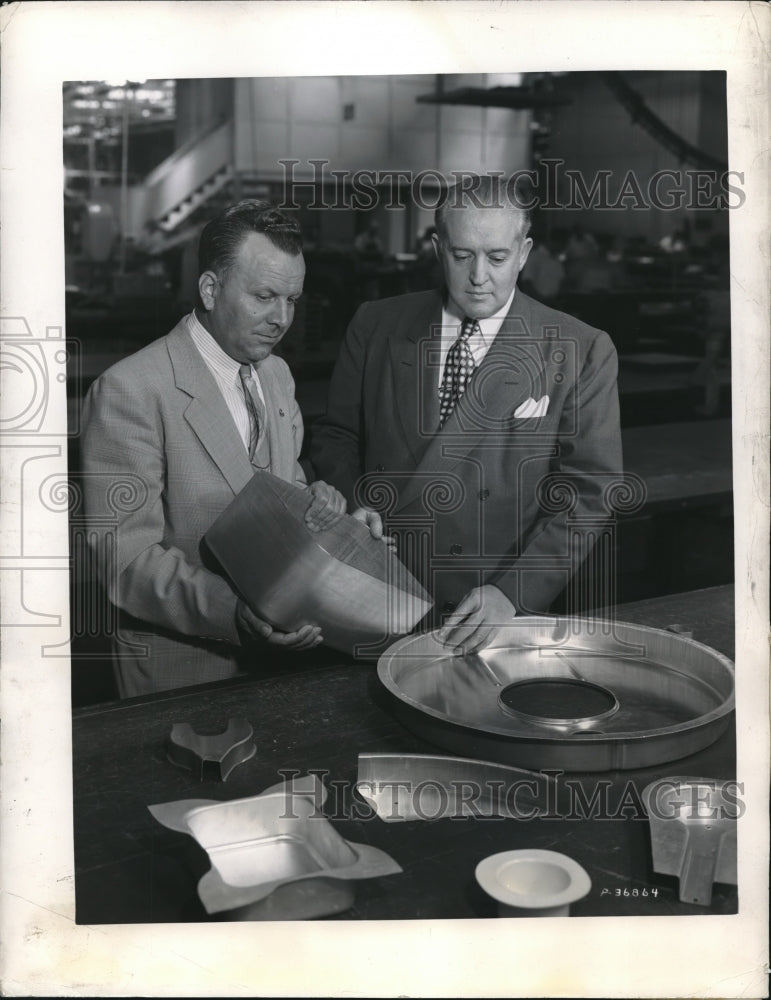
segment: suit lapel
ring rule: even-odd
[[[475,372],[463,397],[440,431],[436,432],[426,441],[413,477],[401,492],[398,507],[405,507],[425,488],[425,473],[449,472],[484,441],[512,432],[516,409],[530,397],[540,399],[545,392],[546,382],[541,344],[541,331],[533,331],[531,301],[517,289],[511,309],[482,362]],[[438,427],[438,404],[437,416],[433,428]],[[431,373],[438,378],[435,368]]]
[[[396,330],[389,341],[391,357],[394,401],[402,431],[416,464],[420,463],[426,450],[430,445],[439,420],[438,384],[439,378],[437,366],[440,345],[442,305],[439,294],[428,298],[420,312]]]
[[[254,472],[248,456],[226,403],[212,375],[197,350],[183,321],[167,337],[167,347],[174,372],[176,388],[192,398],[184,413],[185,419],[236,495],[251,478]]]

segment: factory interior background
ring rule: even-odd
[[[397,171],[425,172],[424,202],[441,195],[440,177],[459,171],[563,170],[590,181],[608,171],[614,188],[631,172],[645,193],[662,170],[679,177],[725,173],[728,168],[725,74],[716,72],[558,73],[68,82],[63,94],[66,333],[71,346],[68,391],[71,477],[79,475],[78,420],[89,383],[112,364],[168,332],[195,303],[197,239],[204,224],[227,205],[245,196],[293,201],[303,228],[307,274],[303,298],[279,352],[291,366],[306,427],[306,447],[325,405],[327,384],[347,324],[360,302],[436,286],[440,279],[430,242],[433,211],[411,199],[409,185],[394,178]],[[728,209],[716,198],[688,199],[679,207],[640,206],[634,192],[617,207],[558,208],[538,213],[532,233],[536,247],[519,281],[527,293],[608,332],[617,348],[625,468],[641,477],[648,492],[642,507],[619,516],[615,538],[615,602],[621,603],[733,582]],[[114,699],[106,633],[110,615],[91,575],[82,511],[71,511],[73,706]],[[369,208],[338,178],[362,171],[393,172]]]

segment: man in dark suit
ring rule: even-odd
[[[316,472],[342,491],[349,501],[356,499],[381,509],[390,532],[399,538],[399,554],[435,598],[437,612],[445,616],[444,640],[472,651],[483,645],[516,614],[545,613],[585,556],[607,515],[606,492],[621,470],[616,352],[607,334],[541,304],[515,288],[530,249],[529,218],[518,189],[493,177],[481,177],[474,188],[457,184],[437,211],[434,247],[443,267],[446,289],[364,303],[352,319],[331,380],[326,417],[314,428],[311,456]]]
[[[82,446],[86,510],[101,583],[120,614],[122,644],[115,643],[114,665],[120,695],[124,697],[231,677],[259,657],[260,643],[303,651],[322,642],[321,630],[312,624],[287,634],[256,617],[212,563],[202,545],[203,535],[259,468],[307,491],[306,524],[312,532],[329,526],[345,511],[345,501],[335,489],[320,481],[308,485],[298,460],[303,437],[303,425],[289,368],[271,353],[289,328],[305,275],[299,224],[266,202],[247,200],[229,208],[203,228],[199,251],[199,305],[168,334],[112,367],[94,382],[85,401]],[[372,512],[358,511],[353,515],[368,523],[375,538],[383,535],[380,521]]]

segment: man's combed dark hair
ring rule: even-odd
[[[450,186],[435,212],[435,223],[440,239],[446,235],[445,215],[448,210],[458,208],[488,208],[517,210],[521,213],[523,221],[522,235],[526,236],[531,226],[531,210],[535,204],[535,191],[532,181],[527,171],[507,177],[493,174],[464,174],[458,182]]]
[[[232,266],[242,242],[250,232],[262,233],[280,250],[295,257],[302,252],[302,238],[300,226],[297,220],[266,200],[246,199],[235,204],[207,223],[201,234],[198,254],[199,274],[212,270],[222,281]]]

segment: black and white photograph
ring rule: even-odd
[[[84,25],[79,59],[61,59],[39,87],[46,127],[14,167],[44,157],[40,199],[25,179],[29,221],[4,195],[4,263],[18,245],[25,270],[4,267],[2,323],[4,548],[3,569],[4,824],[17,857],[52,859],[31,875],[31,887],[55,884],[47,930],[12,874],[3,914],[8,940],[25,940],[28,954],[4,957],[7,995],[223,995],[763,995],[767,929],[767,803],[768,435],[768,197],[756,161],[764,100],[736,102],[768,76],[720,50],[720,26],[740,21],[720,2],[699,29],[704,57],[671,55],[695,4],[550,4],[194,4],[182,37],[218,48],[162,47],[177,5],[113,4],[121,25],[138,16],[149,29],[145,51],[119,46],[104,3],[62,5]],[[552,19],[585,15],[601,31],[600,6],[615,37],[630,37],[643,7],[671,31],[667,58],[613,58],[589,36],[579,58],[566,57],[567,22],[551,52]],[[8,131],[19,120],[19,93],[5,87],[4,162],[14,162]],[[37,761],[53,794],[26,788],[24,760]],[[19,51],[31,5],[17,4]],[[463,58],[452,46],[465,27],[473,44]],[[392,49],[409,24],[414,32],[403,54]],[[42,256],[40,294],[29,271]],[[366,37],[370,53],[342,54]],[[754,53],[761,27],[742,42]]]

